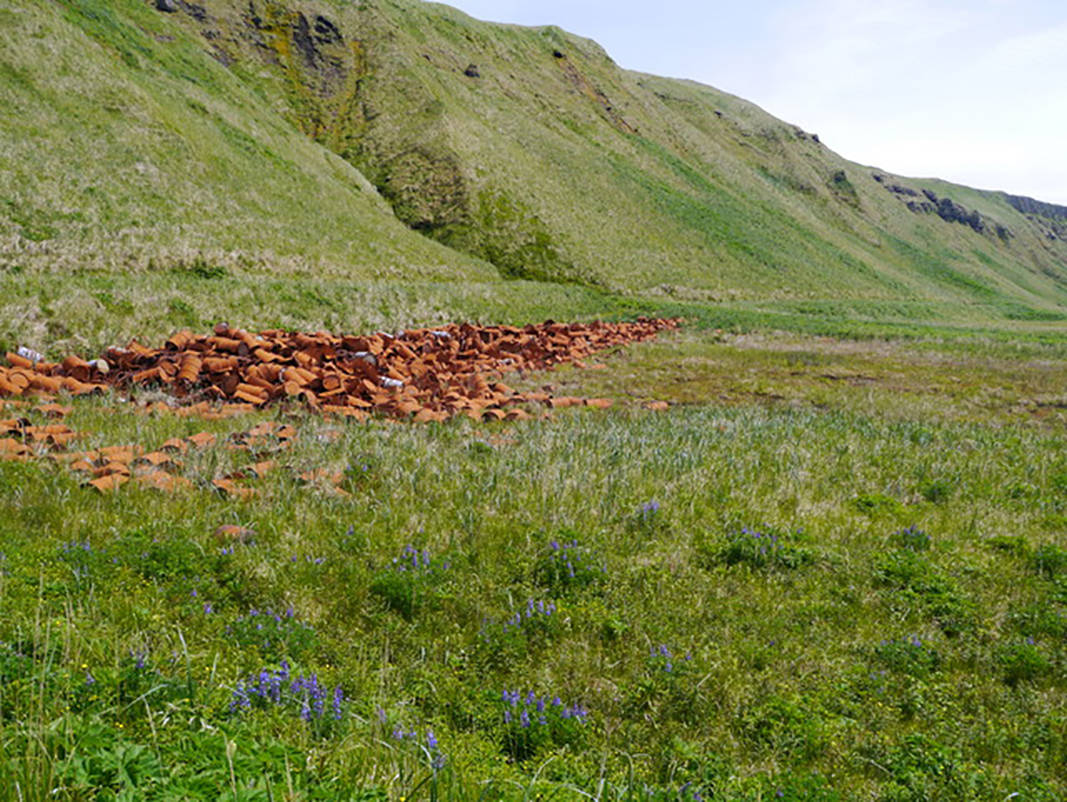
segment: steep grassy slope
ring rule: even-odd
[[[1001,196],[937,182],[899,179],[840,159],[817,139],[738,99],[702,85],[621,71],[596,44],[553,28],[531,29],[478,22],[448,7],[407,0],[244,4],[214,0],[175,16],[190,30],[198,30],[220,58],[274,97],[286,97],[291,119],[310,135],[361,168],[409,225],[444,243],[494,262],[506,275],[585,282],[616,290],[664,293],[708,300],[735,298],[919,298],[989,304],[1010,297],[1030,307],[1053,309],[1067,298],[1067,247]]]
[[[271,99],[257,94],[205,51],[201,40],[142,2],[69,1],[0,7],[0,261],[9,271],[37,267],[61,270],[185,265],[207,271],[227,266],[322,274],[483,278],[496,275],[492,268],[416,236],[399,223],[371,185],[351,165],[304,137],[279,115]]]
[[[0,261],[10,269],[180,264],[210,271],[219,263],[253,277],[262,272],[332,275],[345,280],[455,278],[493,283],[502,277],[573,283],[657,301],[741,304],[750,311],[874,319],[1062,321],[1067,300],[1067,242],[1043,206],[932,180],[905,179],[843,160],[818,139],[737,98],[702,85],[624,71],[597,44],[553,28],[533,29],[479,22],[445,6],[409,0],[176,1],[168,14],[146,0],[64,0],[2,11],[0,62]]]

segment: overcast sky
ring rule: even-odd
[[[533,25],[552,24],[599,41],[622,67],[668,76],[691,78],[753,101],[774,115],[820,135],[823,142],[846,158],[907,176],[934,176],[986,189],[999,189],[1067,205],[1067,0],[702,0],[453,0],[448,3],[480,19]]]

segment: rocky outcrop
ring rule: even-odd
[[[993,233],[1005,242],[1013,236],[1012,232],[1002,224],[984,217],[976,210],[968,209],[950,198],[939,196],[930,189],[919,190],[894,182],[887,175],[876,173],[871,176],[888,191],[902,200],[910,211],[917,214],[935,214],[945,222],[966,225],[978,234]]]
[[[1039,201],[1028,197],[1011,195],[1003,192],[1004,199],[1014,208],[1024,214],[1044,217],[1046,218],[1067,220],[1067,206],[1063,206]]]
[[[1044,202],[1023,196],[1016,196],[1003,193],[1004,199],[1015,209],[1026,216],[1038,229],[1047,241],[1053,242],[1067,241],[1067,206],[1063,206]]]

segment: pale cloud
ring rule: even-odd
[[[1038,195],[1050,201],[1067,202],[1067,171],[1062,166],[1060,135],[1067,125],[1067,103],[1063,103],[1062,77],[1067,71],[1067,23],[1049,28],[1016,32],[1011,27],[1021,24],[1014,9],[997,2],[963,4],[896,1],[877,6],[838,0],[802,0],[782,9],[777,16],[775,71],[759,78],[752,92],[769,111],[816,131],[843,156],[905,175],[930,175],[976,186]]]
[[[1063,72],[1067,67],[1067,21],[1057,27],[1010,37],[999,43],[992,54],[991,62],[1011,69],[1026,68],[1054,68],[1060,70],[1059,80],[1063,79]]]

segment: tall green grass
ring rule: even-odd
[[[0,463],[0,671],[1,784],[8,798],[181,797],[210,792],[240,799],[680,799],[791,798],[795,799],[1058,798],[1067,788],[1064,627],[1067,489],[1062,430],[914,420],[883,421],[857,413],[705,406],[655,414],[626,409],[511,425],[345,426],[299,417],[300,441],[252,501],[237,504],[202,489],[172,498],[127,487],[114,496],[93,495],[59,468]],[[293,673],[313,673],[346,696],[341,720],[304,723],[297,703],[230,712],[235,686],[285,657]],[[505,690],[531,691],[587,707],[588,723],[539,737],[531,750],[512,751],[500,695]],[[71,425],[95,435],[85,445],[133,441],[148,445],[202,428],[195,421],[118,415],[103,401],[78,404]],[[189,461],[184,474],[199,484],[247,459],[221,446]],[[575,542],[589,572],[573,583],[546,569],[555,542]],[[299,483],[293,474],[314,467],[343,468],[348,499]],[[556,612],[509,630],[502,626],[531,600],[553,603]],[[266,644],[249,615],[289,609],[300,626],[271,624]],[[238,523],[256,531],[250,543],[218,542],[211,534],[220,523]],[[409,544],[434,566],[426,575],[397,572]],[[220,434],[249,427],[254,418],[202,424]]]

